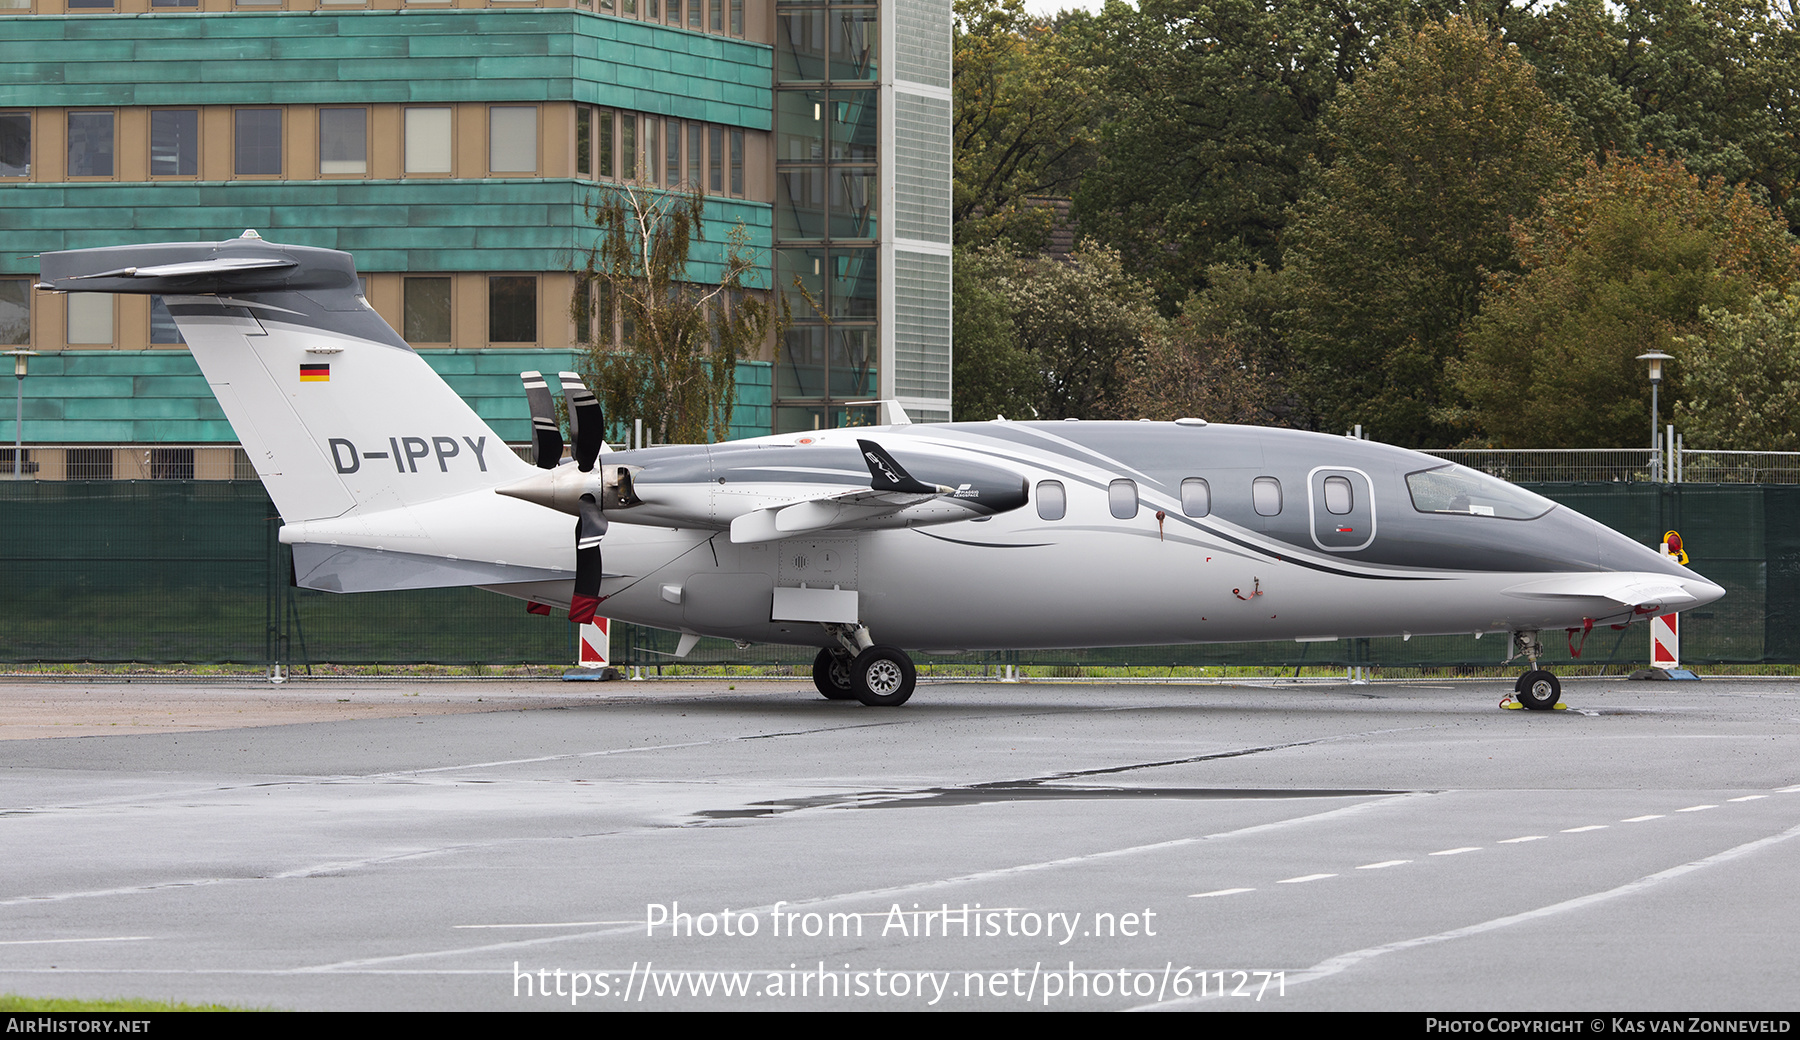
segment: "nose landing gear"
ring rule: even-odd
[[[1514,696],[1523,707],[1533,710],[1553,710],[1560,701],[1560,682],[1550,671],[1538,668],[1537,664],[1543,650],[1536,630],[1524,630],[1512,633],[1511,653],[1506,660],[1510,662],[1523,654],[1529,661],[1532,667],[1515,682]]]

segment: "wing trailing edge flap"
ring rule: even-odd
[[[912,506],[931,501],[954,490],[947,488],[918,492],[879,491],[872,488],[865,488],[757,509],[732,519],[730,529],[732,542],[740,544],[769,541],[800,534],[890,517]]]
[[[1659,575],[1627,572],[1568,575],[1516,585],[1503,590],[1508,595],[1533,599],[1562,599],[1573,598],[1604,599],[1638,611],[1663,611],[1676,610],[1700,602],[1700,598],[1689,591],[1677,581]]]

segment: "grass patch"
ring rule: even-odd
[[[26,1013],[37,1012],[235,1012],[273,1009],[256,1009],[217,1004],[191,1004],[169,1001],[118,998],[92,1000],[88,999],[27,997],[16,994],[0,994],[0,1012]]]

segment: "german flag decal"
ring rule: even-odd
[[[322,382],[330,380],[330,365],[326,363],[319,364],[300,364],[299,369],[299,380],[305,382],[311,381]]]

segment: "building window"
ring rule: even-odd
[[[730,0],[731,22],[731,35],[741,37],[744,33],[744,0]]]
[[[701,161],[703,146],[704,126],[697,122],[689,122],[688,127],[688,148],[686,186],[692,189],[699,189],[702,183]]]
[[[708,152],[709,190],[715,193],[723,193],[724,129],[715,125],[708,128],[709,146]]]
[[[278,109],[239,109],[234,112],[235,130],[234,173],[239,176],[279,176],[282,172],[282,111]]]
[[[710,30],[715,33],[723,31],[723,0],[709,0]]]
[[[532,276],[495,276],[489,278],[489,343],[531,343],[537,340],[537,307],[536,278]]]
[[[1254,479],[1252,493],[1254,509],[1258,515],[1267,517],[1279,515],[1282,509],[1282,495],[1280,483],[1275,477],[1262,476]]]
[[[613,178],[617,176],[614,142],[614,115],[607,111],[601,111],[597,113],[596,134],[597,154],[596,171],[598,176],[604,178]]]
[[[84,346],[111,345],[114,341],[114,296],[106,293],[72,293],[67,296],[67,344]]]
[[[20,278],[0,278],[0,346],[27,346],[30,342],[30,280]]]
[[[195,454],[193,448],[152,448],[150,452],[150,480],[195,480]]]
[[[367,175],[368,144],[367,129],[368,110],[364,108],[329,108],[320,110],[320,171],[322,175]]]
[[[404,148],[405,152],[404,168],[407,174],[448,174],[452,172],[452,110],[448,108],[407,108],[405,112]]]
[[[641,179],[652,185],[656,184],[660,178],[660,149],[659,132],[662,120],[652,117],[645,117],[643,121],[644,151]]]
[[[688,28],[697,31],[702,30],[704,18],[703,7],[704,0],[689,0],[688,7]]]
[[[593,121],[594,113],[592,109],[584,106],[577,109],[576,156],[576,172],[578,177],[591,178],[593,169],[592,161],[593,145]]]
[[[112,480],[114,475],[114,452],[108,448],[70,448],[65,450],[65,480]]]
[[[150,170],[152,176],[198,176],[198,109],[177,110],[156,110],[151,113],[151,147]]]
[[[71,10],[112,10],[115,6],[114,0],[67,0],[66,7]]]
[[[638,174],[638,160],[636,142],[637,119],[635,115],[623,114],[620,118],[620,154],[622,162],[621,176],[626,179],[635,179]]]
[[[30,112],[0,112],[0,177],[28,177],[30,172],[31,118]]]
[[[150,341],[152,345],[183,345],[185,341],[165,304],[162,295],[151,296],[151,322]]]
[[[451,279],[447,277],[416,277],[404,279],[403,336],[410,343],[451,343]]]
[[[744,172],[744,135],[742,130],[731,130],[730,135],[730,194],[740,196],[745,193]]]
[[[72,112],[68,114],[68,177],[112,177],[114,172],[114,143],[115,113],[108,112]]]
[[[196,10],[199,6],[199,0],[151,0],[151,8],[156,9],[179,9],[184,8]]]
[[[537,154],[537,107],[500,107],[490,108],[490,147],[489,170],[493,173],[535,173],[538,167]]]

